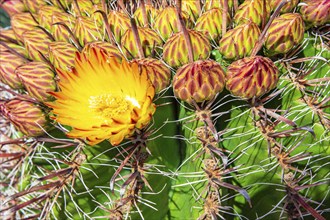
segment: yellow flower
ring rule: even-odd
[[[140,129],[147,125],[150,121],[155,110],[155,105],[152,101],[155,93],[154,88],[148,79],[146,70],[133,63],[128,63],[124,60],[121,62],[114,58],[109,57],[102,51],[93,47],[88,55],[77,52],[75,60],[75,68],[70,72],[58,69],[57,72],[60,79],[58,84],[60,91],[51,93],[56,99],[56,102],[46,104],[53,109],[54,119],[61,124],[71,126],[72,130],[67,135],[73,138],[83,138],[89,141],[89,145],[94,145],[108,138],[112,145],[117,145],[121,143],[123,139],[131,136],[134,132],[135,128]]]

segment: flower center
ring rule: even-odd
[[[134,98],[127,96],[126,97],[118,95],[108,94],[101,94],[103,95],[94,96],[90,96],[89,101],[89,108],[100,117],[107,118],[112,118],[120,115],[125,113],[130,110],[132,106],[139,107],[140,107],[138,101]]]

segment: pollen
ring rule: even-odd
[[[103,119],[112,118],[118,116],[126,112],[131,109],[132,105],[131,103],[122,96],[109,94],[104,94],[96,96],[91,96],[89,99],[89,107],[93,113],[97,114],[100,117],[105,118]]]

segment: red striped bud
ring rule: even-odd
[[[54,80],[54,72],[52,71],[50,66],[45,63],[41,62],[31,62],[23,65],[17,68],[15,72],[23,84],[30,96],[36,99],[41,102],[45,102],[50,100],[54,97],[48,93],[56,90],[56,84]]]
[[[47,128],[48,124],[45,115],[41,109],[41,108],[30,102],[18,99],[13,99],[5,102],[0,103],[0,110],[1,114],[5,116],[16,128],[24,134],[28,136],[33,137],[42,135]]]
[[[173,33],[177,33],[180,30],[178,20],[176,15],[176,11],[175,7],[166,7],[160,12],[156,18],[154,23],[153,24],[153,29],[157,31],[160,35],[165,42]],[[192,27],[192,23],[187,13],[183,12],[182,16],[185,22],[187,28]]]
[[[124,13],[117,11],[110,11],[107,18],[110,26],[110,28],[117,42],[120,42],[123,34],[127,31],[126,30],[130,29],[131,25],[130,24],[130,18]]]
[[[219,43],[219,52],[223,55],[225,59],[234,59],[236,60],[242,58],[251,54],[253,48],[257,42],[259,37],[261,33],[258,26],[255,23],[251,22],[249,23],[240,25],[228,31],[222,38]]]
[[[39,28],[35,28],[35,29],[24,32],[23,37],[25,47],[28,52],[29,57],[33,60],[40,61],[44,61],[44,57],[47,58],[48,56],[48,46],[51,41],[52,43],[52,40],[43,30]]]
[[[314,26],[320,26],[326,23],[330,23],[330,1],[328,0],[304,0],[301,7],[300,12],[302,15],[304,21],[305,21],[308,28]]]
[[[17,40],[20,40],[18,41],[23,42],[23,32],[31,30],[38,25],[31,15],[30,13],[26,12],[27,13],[23,13],[15,14],[11,19],[11,25],[14,32],[16,36]]]
[[[15,72],[16,68],[20,66],[27,62],[27,60],[23,58],[11,53],[7,51],[0,51],[1,62],[0,63],[0,80],[4,83],[8,85],[12,88],[14,89],[18,89],[22,88],[22,84]]]
[[[167,87],[169,85],[171,77],[171,72],[169,68],[161,61],[157,59],[149,58],[145,58],[147,59],[138,59],[132,60],[132,63],[137,63],[145,68],[149,78],[155,88],[155,92],[157,93],[161,91]]]
[[[170,37],[163,47],[164,51],[163,52],[163,58],[165,62],[174,68],[181,66],[188,63],[189,61],[187,54],[188,54],[188,50],[185,38],[183,32],[179,32]],[[197,31],[192,30],[188,30],[189,35],[193,48],[192,48],[194,60],[205,59],[209,57],[211,50],[211,46],[208,38],[201,33]]]
[[[173,85],[174,95],[181,100],[191,104],[193,100],[197,103],[213,99],[218,93],[222,91],[225,85],[225,76],[224,72],[221,67],[217,62],[210,60],[206,60],[202,61],[200,60],[195,62],[187,64],[179,68],[174,76],[173,81]]]
[[[265,25],[268,20],[270,16],[270,6],[268,1],[262,0],[246,0],[239,6],[235,14],[234,18],[234,22],[238,25],[245,23],[253,22],[260,26],[264,23]]]
[[[221,37],[222,33],[222,25],[223,21],[222,20],[222,16],[223,12],[222,9],[216,8],[209,10],[202,14],[198,19],[196,23],[195,30],[201,31],[202,32],[212,40],[217,40]],[[230,17],[228,13],[227,16],[227,27],[230,23]]]
[[[141,43],[142,48],[144,53],[144,56],[147,57],[152,55],[153,50],[159,51],[159,48],[161,48],[163,44],[162,39],[158,36],[156,32],[149,28],[138,27],[138,31]],[[138,49],[136,43],[134,39],[134,34],[132,29],[128,29],[122,37],[121,41],[121,45],[126,57],[131,58],[138,58],[139,56]]]
[[[305,29],[303,20],[300,14],[296,13],[288,13],[274,19],[268,30],[266,40],[264,44],[268,54],[271,55],[283,53],[286,53],[292,49],[292,48],[301,43],[304,38],[304,33]]]
[[[259,97],[263,95],[271,90],[276,87],[278,80],[279,71],[272,61],[268,58],[260,56],[256,56],[254,57],[247,57],[234,62],[228,67],[226,75],[227,82],[226,83],[226,88],[234,95],[243,98],[247,99],[255,97]]]
[[[63,42],[51,42],[49,45],[49,59],[52,64],[56,68],[62,69],[68,71],[74,66],[75,52],[77,51],[76,47],[75,47],[71,44]]]

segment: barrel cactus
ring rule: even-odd
[[[330,219],[330,97],[329,0],[312,1],[226,0],[177,1],[149,0],[128,1],[118,0],[6,0],[0,3],[0,219],[183,219]]]

